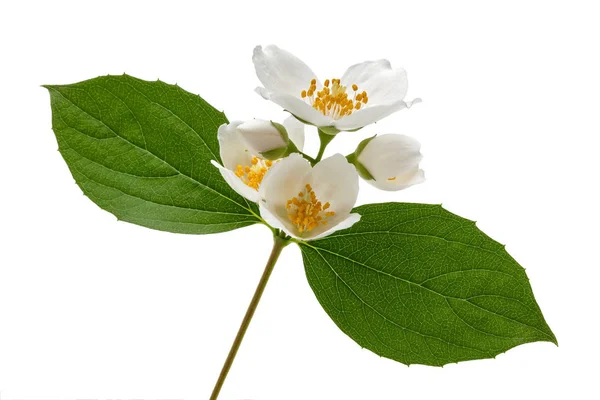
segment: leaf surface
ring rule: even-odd
[[[44,86],[50,91],[53,125],[60,151],[77,183],[86,195],[99,206],[115,215],[118,219],[155,229],[178,233],[201,234],[221,232],[243,227],[260,221],[256,205],[247,201],[230,188],[216,168],[210,165],[211,160],[220,161],[217,128],[227,121],[226,117],[198,96],[185,91],[177,86],[158,81],[150,82],[123,75],[119,76],[105,76],[70,85],[54,85]]]
[[[491,239],[478,229],[473,222],[450,213],[440,206],[419,204],[385,203],[358,207],[353,211],[361,214],[361,220],[350,228],[319,240],[299,243],[303,256],[307,278],[318,300],[339,328],[360,345],[382,356],[407,364],[413,363],[439,366],[449,363],[475,359],[490,358],[520,344],[538,341],[556,342],[556,338],[546,323],[539,307],[535,300],[524,269],[506,252],[504,246]]]

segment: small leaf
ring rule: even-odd
[[[504,246],[492,240],[478,229],[473,222],[450,213],[439,206],[418,204],[386,203],[358,207],[353,211],[361,214],[361,220],[350,228],[319,240],[300,243],[308,280],[318,300],[339,328],[362,346],[382,356],[407,364],[415,363],[439,366],[449,363],[475,359],[490,358],[520,344],[538,341],[556,342],[556,338],[546,323],[535,300],[524,269],[505,251]]]
[[[105,76],[74,84],[45,86],[50,91],[54,130],[60,150],[74,178],[85,194],[100,207],[114,214],[118,219],[155,229],[179,233],[202,234],[226,231],[250,225],[260,221],[256,205],[248,202],[229,187],[215,168],[210,165],[211,160],[220,161],[217,134],[218,127],[227,121],[226,117],[198,96],[187,92],[177,86],[159,82],[149,82],[125,75],[121,76]]]

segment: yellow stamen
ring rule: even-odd
[[[234,172],[236,176],[240,178],[244,184],[258,191],[258,189],[264,177],[268,170],[273,164],[273,162],[269,160],[265,160],[259,157],[253,157],[251,160],[251,166],[247,166],[237,165],[237,166]]]
[[[368,102],[367,92],[363,90],[362,92],[358,93],[359,86],[352,83],[351,88],[355,93],[354,97],[349,97],[346,86],[342,86],[340,79],[335,78],[333,79],[326,79],[321,90],[317,90],[316,79],[312,79],[309,86],[306,90],[302,90],[301,97],[311,105],[315,109],[325,115],[337,120],[345,116],[351,115],[355,110],[359,110],[362,106]]]
[[[294,197],[286,202],[287,217],[297,228],[300,234],[312,230],[318,226],[327,224],[326,219],[335,215],[335,211],[324,211],[330,208],[330,202],[322,204],[318,199],[310,184],[306,184],[303,191],[299,192],[297,197]]]
[[[396,176],[386,179],[389,181],[392,181],[396,179]]]

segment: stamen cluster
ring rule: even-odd
[[[335,119],[350,115],[355,111],[361,109],[362,106],[368,103],[368,96],[366,91],[358,92],[358,86],[353,83],[351,87],[354,93],[352,98],[348,98],[347,87],[340,84],[340,79],[325,80],[322,90],[317,91],[316,84],[316,79],[312,79],[308,90],[302,90],[301,97],[324,115],[329,116]]]
[[[252,166],[243,166],[238,164],[234,172],[236,176],[240,178],[246,185],[258,191],[258,189],[263,179],[269,168],[273,165],[273,161],[263,159],[259,157],[253,157],[251,161]]]
[[[305,184],[305,190],[298,193],[298,195],[287,201],[286,208],[288,212],[288,218],[298,229],[299,233],[312,230],[320,224],[327,225],[326,219],[335,215],[335,211],[326,211],[331,207],[329,202],[322,204],[318,199],[310,184]]]

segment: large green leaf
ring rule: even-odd
[[[257,206],[247,201],[228,186],[210,160],[220,161],[217,128],[227,121],[226,117],[198,96],[185,91],[179,87],[161,82],[150,82],[123,75],[101,77],[70,85],[45,86],[50,92],[54,129],[61,152],[76,181],[86,195],[100,207],[112,213],[121,220],[164,231],[195,234],[215,233],[235,229],[259,222]]]
[[[537,341],[556,342],[556,338],[546,323],[535,300],[524,269],[506,252],[504,246],[492,240],[478,229],[474,222],[457,216],[435,205],[387,203],[362,206],[355,209],[363,217],[353,227],[319,240],[300,243],[308,281],[320,303],[339,328],[362,346],[380,355],[407,364],[443,365],[447,363],[492,357],[520,344]]]

